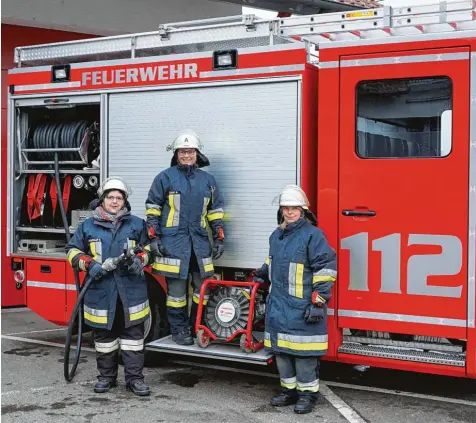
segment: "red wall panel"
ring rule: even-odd
[[[74,40],[94,37],[94,35],[37,28],[13,25],[1,24],[1,57],[2,61],[1,84],[1,122],[2,126],[1,133],[1,150],[2,156],[1,165],[1,176],[2,180],[1,187],[1,221],[0,228],[2,233],[1,240],[1,307],[26,305],[26,290],[25,285],[22,290],[17,290],[13,278],[13,273],[10,269],[10,260],[6,256],[6,195],[6,183],[7,171],[6,164],[7,130],[6,126],[7,118],[7,94],[8,90],[6,78],[7,70],[14,67],[13,59],[15,47],[29,45]]]

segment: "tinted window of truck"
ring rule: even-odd
[[[452,80],[447,77],[432,77],[428,78],[399,79],[368,81],[361,82],[357,87],[357,119],[356,150],[358,155],[363,158],[419,158],[444,157],[450,155],[452,144],[451,130],[452,124]]]

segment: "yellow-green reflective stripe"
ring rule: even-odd
[[[134,313],[130,314],[130,319],[131,321],[140,319],[148,315],[150,311],[150,307],[146,307],[144,310]]]
[[[207,223],[205,218],[207,211],[208,205],[210,201],[210,198],[206,197],[205,197],[202,211],[201,222],[203,228],[206,228]]]
[[[204,271],[207,272],[212,272],[214,271],[214,267],[213,264],[207,264],[209,265],[204,265]]]
[[[297,390],[303,392],[318,392],[319,390],[319,380],[317,379],[313,381],[308,383],[303,383],[297,382]]]
[[[277,342],[277,346],[280,347],[298,351],[324,350],[328,349],[328,342],[316,343],[299,343],[288,341],[278,339]]]
[[[186,296],[180,297],[176,298],[178,297],[167,296],[167,298],[166,305],[170,307],[177,308],[185,307],[187,305],[187,301]]]
[[[193,299],[194,304],[195,303],[197,304],[201,303],[199,301],[199,296],[198,296],[194,294],[192,299]],[[208,296],[204,296],[203,303],[202,301],[203,305],[206,305],[208,302]]]
[[[175,207],[174,200],[175,194],[169,194],[169,203],[170,209],[166,224],[166,227],[171,227],[173,224],[173,220],[175,212]]]
[[[301,298],[303,298],[303,283],[304,265],[300,263],[298,263],[296,267],[296,297]]]
[[[68,252],[68,256],[67,257],[70,264],[72,265],[72,259],[78,255],[84,254],[81,250],[77,249],[72,249]]]
[[[268,265],[270,264],[270,260],[268,256],[265,260],[265,264]]]
[[[330,276],[313,276],[313,285],[314,283],[325,282],[334,282],[336,279],[334,277]]]
[[[280,381],[281,386],[286,388],[289,389],[295,389],[297,385],[296,381],[292,382],[285,382],[282,378]]]
[[[161,216],[162,213],[161,210],[153,208],[150,208],[146,209],[146,215],[153,216]]]
[[[224,213],[222,212],[217,212],[209,214],[208,215],[208,219],[209,221],[213,221],[219,219],[223,219],[224,215]]]
[[[271,340],[269,339],[265,339],[264,342],[264,346],[267,347],[271,347]]]
[[[103,324],[107,324],[108,319],[107,316],[96,316],[85,311],[84,312],[84,318],[89,321],[96,323]]]
[[[173,273],[180,273],[180,268],[179,266],[163,264],[158,263],[154,262],[153,266],[152,264],[153,269],[166,272]]]

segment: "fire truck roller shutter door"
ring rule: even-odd
[[[164,154],[165,149],[183,128],[190,128],[199,135],[211,164],[205,171],[213,175],[223,194],[226,213],[224,232],[228,231],[234,235],[225,240],[225,254],[213,263],[217,267],[231,267],[256,268],[262,265],[262,257],[268,256],[268,236],[276,227],[276,209],[272,205],[264,204],[263,198],[273,198],[286,184],[298,184],[297,175],[301,174],[298,161],[300,137],[299,85],[295,80],[267,81],[262,83],[255,81],[249,84],[204,86],[193,88],[187,86],[179,89],[134,93],[114,93],[110,95],[109,130],[109,173],[121,176],[129,182],[133,190],[138,194],[131,197],[131,209],[145,212],[144,201],[151,183],[159,171],[170,166],[170,154]],[[139,129],[142,137],[130,150],[130,140],[136,136]],[[260,203],[261,212],[257,216],[253,209]],[[263,148],[270,149],[265,155],[258,154]],[[201,224],[196,231],[205,230]],[[181,213],[186,212],[182,203]]]

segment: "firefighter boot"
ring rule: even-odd
[[[283,389],[283,391],[278,395],[272,397],[270,403],[273,406],[277,407],[281,407],[295,404],[298,400],[297,395],[297,393],[295,389]]]
[[[148,386],[143,382],[145,381],[138,379],[140,380],[135,380],[131,382],[127,385],[126,389],[131,392],[138,396],[149,396],[150,394],[150,390]]]
[[[294,412],[298,414],[303,414],[310,413],[313,409],[316,403],[316,399],[315,396],[299,396],[299,397],[294,409]]]
[[[113,379],[107,379],[100,377],[99,376],[98,381],[94,386],[94,392],[97,393],[106,393],[112,388],[117,387],[117,380]]]
[[[174,342],[180,345],[193,345],[194,341],[192,337],[191,332],[188,328],[186,328],[179,333],[171,336]]]

